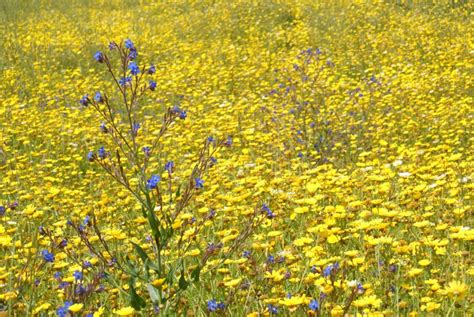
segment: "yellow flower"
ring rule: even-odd
[[[80,311],[83,307],[84,305],[81,303],[77,303],[79,304],[74,304],[69,307],[68,310],[75,313],[76,312]]]
[[[129,306],[122,308],[118,310],[114,310],[113,313],[118,315],[121,316],[128,316],[134,314],[135,310],[133,307]]]
[[[451,298],[455,298],[458,299],[463,298],[468,289],[468,286],[462,282],[458,281],[451,281],[445,289],[446,294]]]

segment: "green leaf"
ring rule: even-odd
[[[147,285],[147,289],[150,296],[151,301],[155,304],[160,302],[160,298],[159,294],[157,290],[152,284],[148,283]]]
[[[184,271],[181,271],[181,275],[179,281],[179,285],[180,289],[185,290],[186,290],[189,284],[186,280],[184,276]]]
[[[144,299],[138,295],[135,289],[134,284],[134,279],[132,278],[130,278],[129,283],[130,288],[129,289],[130,303],[133,308],[137,310],[142,310],[140,309],[146,306],[146,303]]]
[[[193,280],[193,281],[198,282],[200,277],[201,269],[199,266],[197,267],[192,271],[191,276]]]
[[[136,251],[139,255],[143,262],[145,263],[148,258],[149,261],[149,258],[145,251],[144,251],[142,247],[137,244],[133,242],[131,242],[134,247]]]

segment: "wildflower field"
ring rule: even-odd
[[[474,238],[473,217],[474,170],[473,123],[474,5],[468,1],[316,1],[310,0],[260,1],[190,0],[168,1],[67,1],[1,0],[0,9],[2,43],[0,55],[0,316],[470,316],[474,314],[472,242]]]

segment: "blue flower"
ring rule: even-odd
[[[154,74],[156,72],[156,68],[155,65],[151,64],[148,70],[147,71],[148,74]]]
[[[180,111],[179,116],[180,119],[184,120],[187,116],[187,114],[185,110],[181,110],[183,111]]]
[[[90,162],[94,161],[95,155],[93,151],[89,151],[88,155],[87,153],[87,158],[89,162]]]
[[[141,149],[143,150],[145,157],[147,157],[148,158],[151,154],[151,148],[148,146],[146,146]]]
[[[103,53],[99,51],[94,54],[94,56],[95,60],[100,63],[103,63],[105,61],[105,57]]]
[[[161,179],[159,175],[152,175],[148,181],[147,182],[147,188],[151,190],[156,188]]]
[[[172,173],[173,170],[175,165],[173,161],[170,161],[166,162],[165,166],[165,170],[169,172],[170,173]]]
[[[101,123],[100,128],[101,132],[106,133],[108,133],[108,130],[105,123]]]
[[[4,206],[0,206],[0,216],[4,216],[6,212],[6,208]]]
[[[132,132],[132,133],[135,137],[138,133],[138,131],[140,127],[140,123],[134,123],[132,129],[133,127]]]
[[[57,312],[57,316],[62,317],[67,317],[68,315],[68,313],[69,307],[73,305],[73,303],[69,301],[66,301],[64,305],[64,306],[61,307],[57,309],[56,314]]]
[[[275,306],[271,304],[268,304],[268,309],[271,315],[272,314],[276,314],[274,315],[278,314],[278,308]]]
[[[129,39],[126,39],[125,42],[125,47],[128,49],[135,49],[134,43]]]
[[[105,159],[107,156],[107,152],[106,152],[104,147],[100,147],[98,151],[98,157],[101,159]]]
[[[77,280],[82,280],[83,278],[83,273],[79,271],[75,270],[77,271],[74,271],[73,276],[77,282]]]
[[[136,59],[138,55],[137,50],[135,49],[131,49],[129,55],[129,59],[132,60]]]
[[[87,94],[85,95],[81,98],[79,102],[80,102],[81,105],[86,106],[90,103],[90,101]]]
[[[88,269],[86,268],[90,268],[92,267],[92,263],[89,261],[85,260],[83,263],[83,268]]]
[[[204,186],[204,182],[201,178],[197,177],[196,179],[195,177],[195,188],[198,189],[202,189]]]
[[[232,146],[233,142],[232,137],[228,136],[226,142],[225,140],[224,145],[229,147]]]
[[[207,307],[210,312],[214,312],[218,309],[218,305],[215,299],[211,299],[213,300],[208,300],[207,303]]]
[[[207,139],[208,142],[211,143],[215,142],[215,138],[213,136],[209,136]]]
[[[309,309],[313,310],[314,311],[318,310],[319,308],[319,303],[316,299],[312,299],[309,304]]]
[[[268,219],[272,219],[276,216],[275,215],[268,206],[269,205],[263,204],[262,207],[262,211],[266,212],[266,215]]]
[[[326,277],[327,277],[332,274],[337,270],[339,269],[339,263],[336,262],[334,265],[332,264],[329,265],[324,268],[323,272],[323,276]]]
[[[139,74],[140,73],[140,69],[136,63],[134,62],[130,62],[129,66],[128,67],[129,71],[130,69],[131,74],[135,76]]]
[[[54,262],[54,260],[55,258],[53,253],[51,253],[47,250],[42,250],[41,254],[42,254],[43,259],[47,262],[52,262],[50,263]]]
[[[99,103],[103,101],[103,98],[100,92],[96,92],[95,97],[94,95],[94,100]]]
[[[127,77],[122,77],[119,81],[120,86],[123,86],[121,87],[131,84],[132,79],[133,78],[129,76]]]
[[[242,255],[243,257],[248,258],[251,256],[251,252],[247,250],[245,250]]]
[[[151,80],[149,80],[149,89],[153,91],[156,89],[157,85],[157,83],[155,81]]]

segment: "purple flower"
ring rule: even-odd
[[[270,314],[274,315],[278,314],[278,308],[275,306],[271,304],[267,304],[269,305],[267,306]]]
[[[198,189],[202,189],[204,186],[204,182],[201,178],[197,177],[196,179],[195,177],[195,188]]]
[[[133,60],[137,58],[138,54],[136,49],[131,49],[128,57],[129,57],[130,60]]]
[[[100,147],[98,151],[98,157],[101,159],[105,159],[107,156],[107,152],[106,152],[104,147]]]
[[[159,175],[152,175],[148,181],[147,182],[147,188],[151,190],[156,188],[161,179]]]
[[[152,74],[156,73],[156,69],[155,65],[151,64],[147,71],[147,73],[151,75]]]
[[[155,81],[151,80],[149,80],[149,88],[151,91],[155,91],[156,87],[157,87],[157,83]]]
[[[262,207],[262,211],[266,212],[266,215],[268,219],[272,219],[276,216],[275,215],[268,206],[269,205],[263,204]]]
[[[90,99],[89,99],[87,94],[85,95],[81,98],[79,102],[80,102],[80,104],[84,106],[88,106],[89,102],[90,104]]]
[[[180,111],[179,116],[180,119],[184,120],[187,116],[187,114],[185,110],[181,110],[183,111]]]
[[[0,206],[0,216],[4,216],[6,213],[6,208],[4,206]]]
[[[87,155],[87,158],[89,162],[90,162],[94,161],[95,157],[95,155],[93,151],[89,151]]]
[[[102,63],[105,61],[105,57],[103,53],[99,51],[94,54],[94,58],[97,62]]]
[[[169,172],[167,173],[172,173],[173,170],[175,165],[173,161],[170,161],[166,162],[165,166],[165,170]]]
[[[232,146],[233,142],[232,137],[228,136],[226,142],[225,140],[224,145],[228,147]]]
[[[132,129],[132,134],[135,136],[137,136],[139,128],[140,128],[140,123],[134,123]]]
[[[148,146],[143,147],[142,149],[144,153],[145,157],[148,157],[146,158],[150,157],[151,153],[151,148]]]
[[[131,74],[135,76],[139,74],[140,73],[140,69],[136,63],[134,62],[130,62],[129,66],[128,67],[129,71],[130,69]]]
[[[108,130],[105,123],[102,123],[100,126],[100,128],[101,132],[106,133],[108,133]]]

